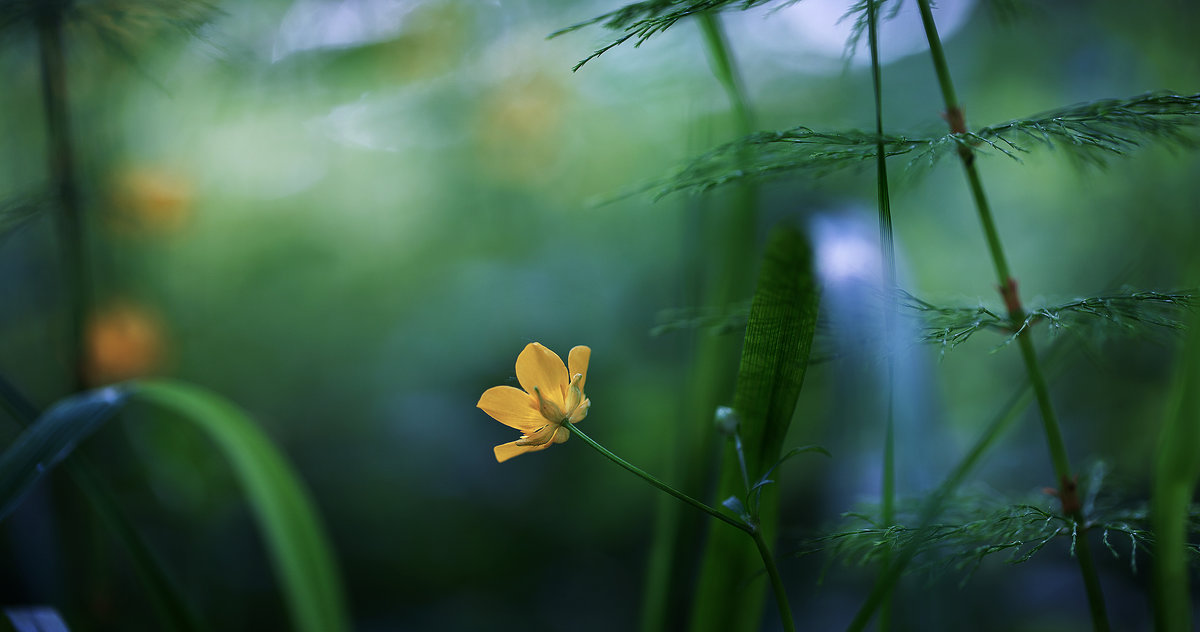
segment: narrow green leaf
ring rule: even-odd
[[[198,387],[175,381],[154,380],[98,389],[64,399],[38,418],[0,457],[0,520],[18,505],[24,494],[77,446],[131,401],[140,401],[175,412],[204,430],[228,459],[245,492],[260,529],[296,629],[302,632],[336,632],[350,629],[340,582],[329,543],[318,521],[314,505],[284,457],[244,413],[224,399]],[[73,463],[72,473],[100,510],[111,504],[88,469]],[[129,532],[129,524],[117,523],[117,530],[125,542],[132,537],[134,555],[149,555]],[[195,629],[182,610],[172,624],[179,629]],[[111,523],[114,513],[107,512],[104,518]],[[180,609],[179,605],[171,601],[166,607]]]
[[[159,560],[126,516],[103,481],[81,455],[76,454],[65,459],[64,467],[110,534],[125,549],[134,571],[143,585],[164,629],[179,632],[198,632],[202,626]],[[21,455],[23,450],[45,450],[47,454],[54,451],[50,443],[58,444],[58,456],[63,456],[73,440],[76,445],[101,422],[111,388],[78,395],[61,403],[44,416],[11,384],[0,375],[0,403],[23,427],[32,427],[43,417],[53,420],[41,425],[31,436],[42,434],[55,437],[54,441],[19,439],[0,460],[13,459],[13,471],[37,477],[48,472],[53,463]],[[18,505],[21,484],[13,478],[6,485],[13,495],[0,503]],[[79,424],[79,430],[73,435],[65,427],[69,422]],[[20,450],[13,450],[18,445],[25,446]],[[55,432],[54,427],[61,428],[63,432]]]
[[[1156,629],[1160,632],[1191,631],[1191,603],[1187,552],[1188,540],[1187,527],[1189,508],[1200,474],[1200,317],[1193,317],[1188,337],[1179,359],[1172,403],[1162,426],[1154,476],[1154,488],[1152,500],[1152,520],[1157,534],[1154,597]]]
[[[818,295],[808,242],[802,233],[790,228],[776,228],[769,239],[747,325],[733,406],[741,419],[740,435],[750,480],[759,480],[771,466],[779,461],[807,367],[817,317]],[[756,548],[741,534],[729,529],[712,529],[709,536],[693,611],[692,624],[693,631],[716,631],[757,630],[764,603],[766,582],[749,582],[762,573],[762,561]],[[718,499],[746,493],[736,453],[729,447],[724,459]],[[760,505],[760,521],[770,540],[777,517],[777,494],[766,494]]]
[[[119,387],[109,387],[68,397],[47,410],[33,425],[26,429],[0,457],[0,520],[6,518],[17,506],[34,484],[71,453],[77,444],[88,437],[121,410],[129,393]]]
[[[240,410],[228,401],[208,391],[182,382],[156,380],[136,383],[132,392],[133,398],[174,412],[194,422],[210,436],[229,460],[242,485],[261,530],[296,629],[305,632],[334,632],[350,629],[339,578],[331,550],[312,502],[293,470],[263,432]]]

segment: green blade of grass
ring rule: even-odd
[[[790,228],[776,228],[772,234],[767,247],[749,317],[734,398],[750,480],[757,480],[779,460],[807,367],[817,315],[818,295],[808,242],[800,232]],[[758,630],[764,603],[766,582],[747,582],[761,574],[762,560],[753,544],[736,531],[723,528],[710,531],[692,614],[693,632]],[[735,451],[726,449],[717,499],[743,495],[746,491]],[[769,541],[774,535],[778,495],[771,490],[762,497],[760,520]]]
[[[88,437],[121,410],[128,396],[124,389],[109,387],[65,398],[46,411],[0,455],[0,520],[6,518],[20,503],[26,494],[40,478],[67,457],[78,443]]]
[[[178,632],[198,632],[204,628],[163,566],[125,514],[96,470],[78,453],[65,458],[64,467],[111,536],[123,547],[139,580],[145,589],[163,629]],[[33,471],[48,471],[55,461],[49,457],[63,454],[66,441],[78,442],[84,438],[80,432],[73,437],[68,433],[55,431],[54,427],[65,425],[74,413],[82,416],[76,423],[94,429],[118,409],[110,389],[101,389],[69,398],[51,409],[53,421],[43,425],[41,432],[58,440],[20,438],[13,448],[24,440],[26,446],[24,450],[11,450],[2,457],[5,483],[6,492],[0,498],[0,504],[13,506],[5,510],[4,516],[19,503],[20,498],[38,479],[28,477],[29,463],[34,463]],[[31,402],[5,379],[0,376],[0,404],[22,427],[28,427],[43,417]],[[44,452],[46,458],[31,458],[25,450]],[[122,390],[115,393],[123,402],[125,395]],[[22,483],[15,482],[16,476],[27,479]]]
[[[1155,549],[1155,578],[1154,601],[1155,629],[1161,632],[1191,631],[1191,600],[1189,586],[1188,542],[1187,527],[1190,505],[1200,473],[1200,318],[1193,317],[1188,337],[1179,359],[1172,401],[1162,427],[1155,470],[1152,503],[1152,517],[1157,538]]]
[[[310,498],[291,467],[263,432],[236,406],[215,394],[187,383],[163,380],[137,382],[132,392],[132,398],[176,413],[194,422],[210,436],[228,459],[243,488],[261,530],[295,627],[303,632],[334,632],[349,629],[339,576],[331,549]]]
[[[89,391],[64,399],[38,418],[0,457],[0,519],[9,514],[33,485],[71,454],[75,447],[131,402],[138,401],[172,412],[192,422],[206,432],[229,461],[244,490],[263,537],[295,628],[303,632],[336,632],[349,629],[340,580],[329,543],[320,524],[312,502],[292,468],[268,438],[242,411],[226,400],[199,387],[176,381],[152,380]],[[185,619],[171,624],[180,629],[196,629]],[[94,475],[71,468],[76,478],[93,479]],[[99,495],[101,505],[112,501]]]

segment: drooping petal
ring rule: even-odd
[[[542,417],[537,403],[530,394],[510,386],[497,386],[489,389],[482,394],[477,406],[493,418],[506,425],[523,432],[532,432],[545,424],[546,420]]]
[[[565,426],[559,426],[553,436],[552,443],[564,443],[569,439],[570,433],[570,429]]]
[[[570,415],[568,419],[569,423],[577,423],[583,420],[586,416],[590,408],[590,399],[584,399],[580,404]]]
[[[551,441],[558,426],[551,424],[547,424],[531,433],[524,434],[521,439],[516,442],[517,445],[526,446],[537,446],[545,444]]]
[[[516,364],[516,375],[523,389],[533,395],[535,387],[541,390],[543,397],[553,402],[561,409],[566,386],[569,382],[566,367],[558,355],[538,342],[528,344],[518,357]]]
[[[544,444],[535,446],[525,445],[518,445],[516,441],[494,446],[494,452],[497,462],[502,462],[519,455],[529,452],[542,450],[548,448],[554,442],[548,442]]]
[[[590,347],[580,345],[575,347],[570,350],[568,359],[569,373],[571,378],[578,374],[583,376],[578,383],[579,390],[584,391],[584,384],[586,380],[587,371],[590,358]]]

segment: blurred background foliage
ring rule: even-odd
[[[174,375],[212,388],[248,409],[295,462],[322,513],[338,554],[356,630],[614,630],[636,626],[656,493],[574,442],[498,466],[490,448],[514,437],[473,406],[484,388],[514,382],[513,361],[526,342],[539,341],[563,354],[576,343],[591,347],[589,434],[652,473],[668,462],[696,339],[708,330],[650,335],[665,310],[698,306],[710,246],[700,221],[729,202],[730,195],[623,195],[735,135],[727,101],[710,69],[698,30],[687,21],[639,47],[618,46],[572,74],[571,68],[612,35],[595,27],[548,40],[548,33],[620,6],[609,1],[495,0],[265,0],[201,4],[112,0],[80,3],[65,36],[71,125],[77,151],[95,305],[88,322],[88,378],[98,384],[144,375]],[[781,557],[798,621],[813,629],[838,629],[857,607],[871,572],[834,565],[820,585],[821,557],[794,558],[802,544],[878,493],[880,356],[855,341],[864,300],[852,281],[878,272],[872,169],[763,184],[757,232],[784,221],[809,230],[825,280],[825,323],[792,428],[793,444],[822,443],[835,457],[790,462],[782,483]],[[1200,156],[1185,150],[1148,147],[1101,169],[1080,166],[1054,150],[983,158],[981,166],[1023,295],[1032,307],[1128,287],[1162,290],[1195,286]],[[1192,94],[1200,83],[1197,6],[1179,1],[1015,3],[942,1],[937,16],[970,123],[979,127],[1083,101],[1166,89]],[[228,470],[196,431],[168,424],[122,423],[88,442],[87,451],[212,629],[278,629],[286,621],[263,552]],[[44,407],[70,390],[55,233],[47,206],[46,146],[34,30],[18,19],[0,32],[0,199],[0,373]],[[865,51],[846,57],[845,2],[810,1],[722,16],[760,128],[870,129],[873,113]],[[1081,328],[1058,331],[1073,348],[1053,386],[1074,462],[1107,462],[1109,482],[1125,499],[1145,501],[1177,336]],[[157,629],[123,555],[95,525],[68,483],[41,487],[1,529],[0,595],[4,604],[44,603],[63,610],[74,629]],[[931,489],[1024,377],[1015,353],[986,331],[953,350],[906,344],[897,413],[901,496]],[[894,169],[892,203],[903,288],[938,304],[1002,308],[958,166],[944,160],[931,169]],[[978,606],[990,613],[980,629],[1084,629],[1083,601],[1064,545],[1022,566],[986,565],[961,589],[958,575],[908,580],[899,611],[919,629],[950,629]],[[941,133],[936,83],[910,6],[884,26],[884,126],[895,133]],[[1034,417],[1024,417],[973,480],[977,494],[1022,498],[1055,484]],[[1145,573],[1102,554],[1100,564],[1118,629],[1149,629]],[[715,464],[716,453],[673,456]]]

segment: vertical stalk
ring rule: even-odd
[[[62,271],[67,294],[68,347],[67,358],[73,393],[85,388],[83,353],[84,345],[84,319],[88,311],[88,282],[82,224],[68,116],[66,73],[62,36],[63,2],[45,1],[36,10],[41,82],[48,140],[48,168],[59,207],[58,222]]]
[[[736,377],[740,340],[732,336],[721,337],[701,334],[696,337],[696,350],[687,388],[692,395],[685,406],[682,424],[678,429],[679,442],[672,456],[676,478],[689,487],[701,488],[708,482],[707,475],[696,463],[697,455],[709,455],[714,443],[712,419],[717,406],[728,403]],[[667,501],[658,505],[652,546],[647,569],[640,629],[644,632],[654,632],[684,627],[687,614],[685,605],[697,569],[687,567],[689,558],[697,545],[704,546],[702,524],[683,513],[678,503]],[[756,192],[752,185],[746,184],[736,188],[728,203],[701,216],[701,247],[713,256],[704,257],[701,292],[697,303],[712,309],[725,309],[739,298],[751,281],[757,205]],[[712,72],[730,100],[732,122],[737,133],[745,135],[753,131],[752,117],[737,68],[717,16],[707,13],[696,15],[709,56]]]
[[[744,586],[742,578],[752,576],[762,567],[759,552],[728,530],[712,529],[702,535],[702,552],[696,575],[682,579],[692,588],[688,627],[693,632],[747,632],[758,628],[764,602],[762,586]],[[712,201],[719,207],[711,208],[705,248],[716,256],[710,257],[710,286],[705,289],[705,307],[726,311],[736,300],[748,298],[754,287],[757,188],[751,181],[743,181],[726,196]],[[719,15],[707,11],[696,16],[704,39],[712,72],[726,94],[730,104],[729,123],[735,134],[745,136],[753,132],[753,122],[740,75]],[[729,404],[737,378],[742,342],[739,336],[718,337],[707,335],[700,348],[721,353],[700,357],[704,361],[720,365],[700,368],[721,381],[706,384],[694,383],[693,395],[701,398],[705,405],[696,421],[701,422],[709,439],[700,455],[713,455],[715,428],[713,420],[716,404]],[[728,451],[723,451],[717,468],[715,498],[724,498],[742,488],[737,462]],[[756,519],[768,542],[773,534],[777,514],[770,502]],[[735,159],[742,163],[744,156],[738,155]]]
[[[795,627],[787,597],[786,591],[771,552],[762,534],[761,529],[756,528],[749,533],[753,538],[762,559],[773,588],[783,628],[787,632],[794,632]]]
[[[1093,628],[1098,631],[1109,630],[1103,594],[1087,541],[1086,524],[1057,418],[1031,337],[1023,328],[1026,315],[1020,300],[1016,282],[1011,273],[975,163],[973,151],[965,144],[959,146],[959,153],[997,275],[1001,294],[1004,299],[1012,328],[1016,336],[1026,370],[1037,401],[1052,462],[1059,484],[1059,494],[1063,513],[1072,517],[1079,532],[1076,551],[1092,617]],[[952,134],[966,133],[965,116],[955,94],[947,63],[928,0],[917,0],[946,109],[946,117]]]
[[[877,181],[877,196],[884,300],[883,307],[883,338],[887,362],[885,380],[885,423],[882,478],[881,485],[881,520],[884,525],[891,526],[895,520],[895,412],[894,408],[895,362],[894,347],[892,343],[895,304],[896,268],[882,118],[881,64],[879,58],[878,19],[878,1],[867,0],[868,29],[875,116]],[[880,605],[879,632],[891,630],[892,601],[890,592]],[[882,558],[880,574],[885,575],[891,562],[890,554]]]

